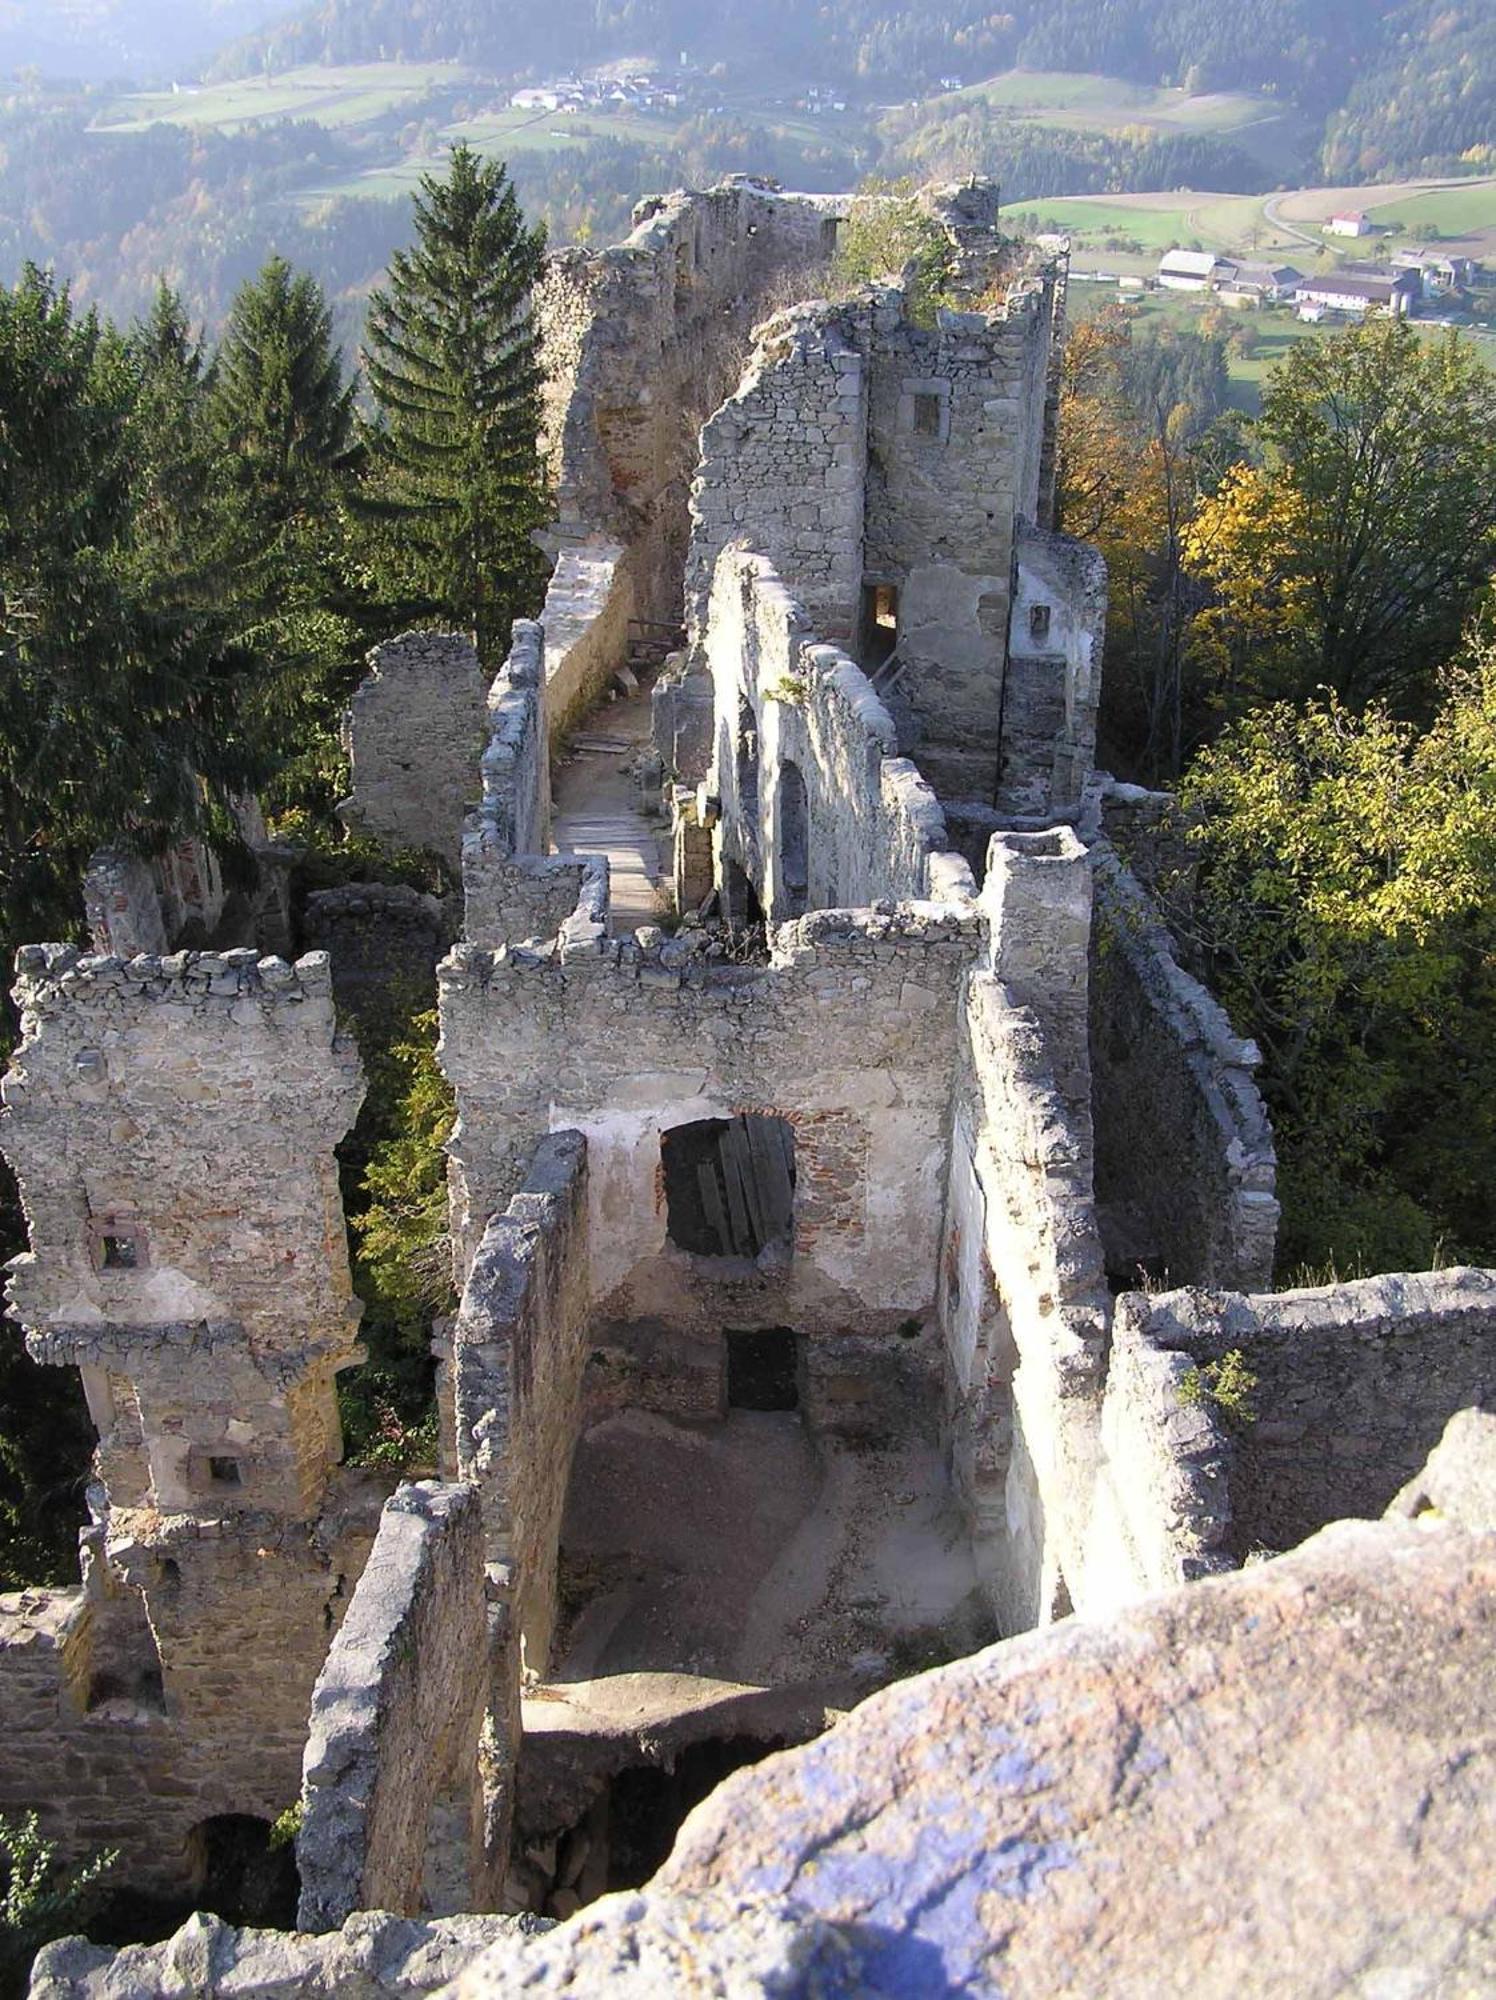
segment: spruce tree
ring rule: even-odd
[[[547,519],[538,438],[542,376],[531,299],[544,254],[544,228],[527,228],[505,169],[459,144],[445,179],[424,175],[415,205],[416,244],[391,258],[388,286],[370,299],[364,363],[380,417],[371,437],[379,508],[389,529],[388,580],[403,615],[435,614],[474,630],[485,659],[503,653],[512,619],[533,608],[543,569],[530,537]]]
[[[322,513],[359,458],[354,412],[355,386],[345,375],[325,298],[316,280],[275,256],[235,295],[218,360],[213,397],[219,431],[235,462],[237,483],[257,521],[272,533],[299,516]]]
[[[335,721],[361,673],[359,554],[349,512],[364,457],[355,414],[356,381],[346,374],[324,295],[316,280],[276,256],[239,291],[233,304],[208,393],[214,432],[227,466],[227,499],[219,541],[228,598],[236,608],[243,642],[261,659],[255,724],[279,772],[263,801],[272,812],[295,805],[326,821],[344,785]]]

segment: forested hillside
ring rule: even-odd
[[[796,73],[885,90],[927,90],[953,72],[967,81],[1010,67],[1095,72],[1198,92],[1233,89],[1270,90],[1326,121],[1325,168],[1343,174],[1448,170],[1496,135],[1496,16],[1487,0],[1017,0],[1013,8],[991,12],[981,0],[934,0],[893,10],[885,0],[834,0],[810,10],[786,0],[722,0],[708,11],[691,0],[561,0],[542,10],[518,0],[319,0],[317,4],[228,51],[218,65],[225,75],[312,62],[448,59],[512,69],[580,66],[618,56],[755,61],[768,76]]]
[[[201,0],[189,7],[176,0],[5,0],[0,6],[0,69],[31,66],[52,74],[86,78],[180,72],[182,64],[206,59],[232,37],[241,36],[294,9],[294,0]]]

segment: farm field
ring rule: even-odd
[[[1182,90],[1143,85],[1099,74],[1013,70],[932,100],[931,108],[981,97],[994,109],[1024,122],[1086,131],[1107,131],[1123,126],[1143,127],[1162,134],[1205,134],[1231,140],[1269,166],[1289,171],[1311,135],[1301,119],[1278,100],[1245,92],[1216,92],[1191,95]]]
[[[98,129],[118,133],[142,132],[158,122],[230,132],[258,123],[287,118],[308,119],[332,129],[366,125],[413,106],[434,91],[457,90],[476,81],[476,73],[456,63],[389,64],[297,68],[268,78],[238,80],[165,93],[135,94],[119,98],[98,123]]]

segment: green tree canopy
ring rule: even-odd
[[[512,618],[533,607],[542,565],[529,537],[547,518],[538,443],[542,375],[531,303],[544,252],[544,229],[526,227],[504,167],[458,144],[445,179],[424,175],[415,204],[416,244],[391,258],[388,287],[371,297],[365,351],[367,375],[380,417],[372,436],[378,508],[387,528],[387,588],[414,615],[438,615],[474,629],[485,658],[504,650]]]
[[[249,507],[266,527],[279,528],[301,515],[323,511],[341,479],[353,469],[358,457],[354,412],[355,384],[347,378],[332,334],[331,315],[320,286],[308,273],[296,273],[282,257],[274,257],[235,296],[218,358],[213,404],[219,430],[232,456],[236,484]]]
[[[1496,639],[1476,638],[1446,680],[1444,699],[1427,731],[1373,704],[1358,716],[1332,695],[1299,709],[1280,702],[1243,717],[1194,762],[1182,791],[1202,864],[1180,927],[1191,936],[1231,1017],[1263,1046],[1263,1083],[1277,1131],[1284,1216],[1280,1255],[1285,1266],[1337,1264],[1342,1271],[1428,1267],[1440,1252],[1486,1264],[1496,1259],[1496,763]]]
[[[1240,467],[1198,513],[1185,551],[1189,565],[1215,590],[1216,608],[1201,621],[1200,633],[1227,696],[1306,698],[1322,686],[1355,706],[1382,697],[1399,713],[1427,716],[1437,697],[1437,677],[1496,562],[1496,380],[1458,335],[1427,342],[1408,324],[1380,318],[1340,335],[1297,343],[1270,380],[1256,432],[1264,463]]]
[[[260,748],[244,725],[244,703],[257,663],[230,635],[224,615],[164,586],[136,514],[142,479],[134,423],[142,373],[129,345],[90,314],[81,316],[50,276],[29,266],[14,289],[0,289],[0,738],[0,909],[10,939],[67,933],[76,921],[78,881],[90,850],[105,840],[131,840],[147,850],[213,818],[215,809],[264,775]]]

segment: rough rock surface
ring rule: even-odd
[[[1288,1557],[1145,1604],[1105,1625],[1071,1621],[884,1692],[823,1739],[732,1778],[688,1820],[672,1857],[643,1896],[611,1899],[522,1953],[525,1992],[840,1995],[1168,1996],[1474,1995],[1496,1984],[1496,1871],[1491,1867],[1496,1753],[1496,1538],[1400,1524],[1341,1523]],[[492,2000],[515,1989],[512,1950],[500,1946],[457,1981],[457,2000]]]
[[[421,1922],[363,1911],[350,1918],[342,1930],[322,1936],[249,1929],[236,1931],[213,1916],[197,1914],[162,1945],[131,1947],[117,1953],[71,1937],[45,1948],[36,1960],[31,1990],[34,2000],[68,2000],[85,1995],[107,2000],[208,2000],[208,1996],[232,1995],[234,2000],[332,2000],[371,2000],[428,1994],[495,1940],[517,1938],[545,1926],[541,1920],[503,1916],[466,1916]]]
[[[1350,1995],[1403,2000],[1486,1993],[1496,1984],[1496,1871],[1490,1866],[1496,1771],[1496,1536],[1402,1521],[1340,1523],[1289,1556],[1146,1603],[1103,1625],[1073,1619],[883,1692],[818,1741],[734,1776],[689,1818],[671,1859],[645,1892],[608,1898],[546,1937],[493,1943],[446,1988],[444,2000],[506,2000],[511,1994],[775,1996],[775,2000],[1002,1994],[1006,2000],[1102,1993],[1110,2000]],[[422,1993],[460,1959],[456,1929],[363,1917],[332,1939],[233,1938],[200,1918],[168,1945],[115,1958],[72,1942],[42,1954],[33,2000],[136,2000],[136,1996]]]
[[[1496,1413],[1471,1407],[1454,1415],[1421,1472],[1399,1492],[1387,1511],[1388,1518],[1441,1519],[1473,1532],[1496,1533]]]

